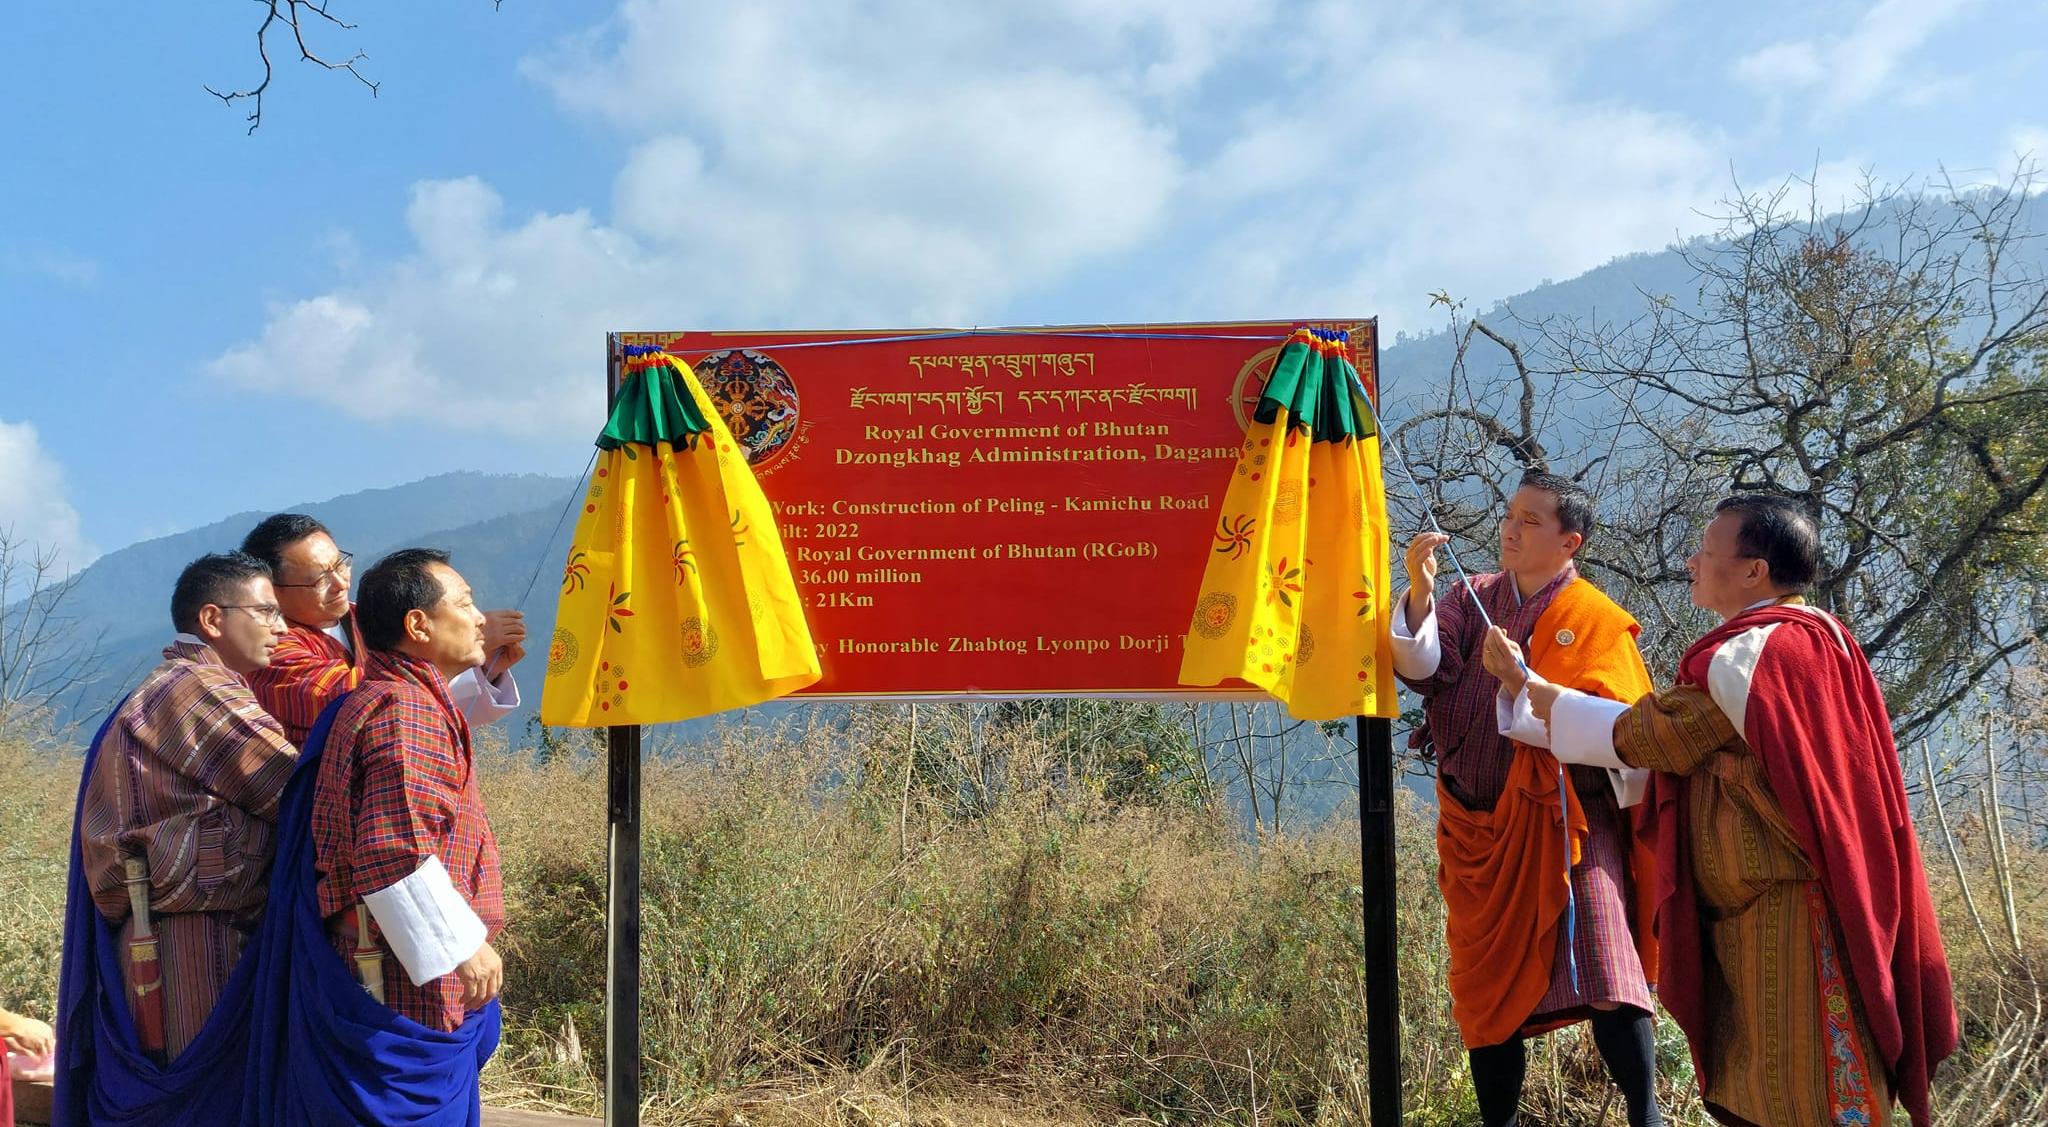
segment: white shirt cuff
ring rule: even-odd
[[[517,709],[521,702],[516,680],[510,669],[501,671],[495,681],[485,681],[480,668],[472,668],[457,676],[449,685],[451,699],[472,725],[488,725]]]
[[[1630,767],[1620,759],[1613,746],[1613,729],[1618,718],[1629,710],[1631,705],[1565,689],[1554,707],[1550,723],[1553,753],[1560,761],[1606,768],[1619,806],[1626,808],[1640,803],[1646,795],[1649,770]]]
[[[1412,632],[1407,627],[1407,594],[1404,590],[1396,602],[1391,618],[1392,632],[1393,663],[1397,673],[1412,680],[1421,680],[1434,675],[1441,662],[1441,651],[1436,607],[1433,600],[1421,625]]]
[[[1533,747],[1549,748],[1551,739],[1550,730],[1533,712],[1529,695],[1525,686],[1511,701],[1502,692],[1495,695],[1498,732],[1507,738]]]
[[[439,857],[431,855],[409,876],[363,898],[393,952],[416,987],[451,973],[482,948],[489,931],[462,895],[455,890]]]
[[[1613,727],[1616,720],[1629,710],[1629,705],[1569,689],[1563,689],[1553,709],[1550,720],[1551,750],[1561,762],[1626,770],[1627,765],[1618,758],[1613,746]]]

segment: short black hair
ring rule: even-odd
[[[320,521],[309,515],[297,513],[278,513],[266,518],[246,535],[241,546],[241,551],[266,563],[273,573],[282,569],[282,552],[290,546],[315,534],[325,533],[331,536],[330,530]]]
[[[1590,491],[1578,482],[1564,476],[1549,472],[1532,470],[1524,474],[1517,488],[1535,488],[1554,496],[1558,519],[1563,532],[1579,534],[1583,540],[1589,540],[1595,527],[1596,515],[1594,499]]]
[[[395,650],[405,637],[404,622],[411,610],[431,610],[445,594],[444,585],[431,573],[431,564],[448,564],[449,554],[444,550],[429,548],[408,548],[393,552],[379,560],[364,574],[360,582],[356,608],[357,622],[366,645],[377,650]]]
[[[1744,557],[1764,560],[1773,584],[1783,589],[1804,592],[1817,577],[1819,562],[1819,536],[1817,524],[1809,510],[1794,499],[1780,495],[1758,493],[1732,495],[1717,503],[1714,513],[1736,512],[1741,518],[1737,549]]]
[[[271,577],[271,568],[261,560],[245,553],[237,551],[203,556],[187,565],[177,578],[171,600],[171,615],[174,627],[178,632],[196,634],[200,611],[207,605],[225,606],[241,597],[240,587],[251,579]]]

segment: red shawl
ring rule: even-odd
[[[1831,616],[1802,605],[1775,605],[1747,611],[1700,638],[1682,658],[1678,682],[1708,687],[1764,766],[1775,797],[1817,876],[1836,921],[1872,1036],[1900,1101],[1918,1124],[1929,1124],[1929,1084],[1933,1069],[1958,1043],[1949,971],[1919,852],[1886,706],[1861,648]],[[1689,859],[1685,777],[1660,772],[1653,776],[1651,799],[1660,825],[1658,930],[1663,966],[1661,1001],[1695,1044],[1708,1038],[1697,900]]]
[[[352,639],[349,647],[322,630],[294,623],[275,648],[270,664],[249,674],[247,679],[265,710],[280,722],[293,746],[302,746],[314,724],[329,702],[355,688],[362,680],[361,656],[365,651],[353,605],[343,622]]]

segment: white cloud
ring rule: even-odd
[[[1915,109],[1925,109],[1962,101],[1981,90],[1985,85],[1983,75],[1972,73],[1965,74],[1943,73],[1934,75],[1922,75],[1901,86],[1895,100],[1898,106]]]
[[[1564,8],[1505,0],[1460,19],[1430,5],[1385,11],[1323,0],[1285,6],[1067,0],[1027,14],[938,15],[898,2],[845,17],[755,9],[710,27],[682,4],[626,3],[619,46],[535,72],[568,103],[625,127],[669,131],[637,151],[619,181],[617,221],[661,246],[720,245],[798,260],[793,248],[813,248],[809,267],[897,310],[896,321],[957,321],[1131,250],[1203,262],[1138,300],[1199,318],[1370,309],[1397,319],[1421,308],[1426,289],[1448,284],[1487,298],[1589,268],[1624,252],[1656,247],[1705,225],[1694,211],[1717,196],[1726,170],[1707,135],[1675,118],[1575,92],[1567,63],[1588,37],[1615,36],[1652,15],[1657,0],[1581,0]],[[649,179],[722,187],[737,199],[673,189],[668,208],[636,189]],[[842,309],[769,280],[768,285],[830,318]],[[892,57],[973,64],[876,68],[862,60]],[[890,231],[894,201],[913,201],[914,224]],[[667,44],[713,44],[680,67]],[[765,92],[748,78],[773,69],[782,79]],[[792,201],[791,182],[831,186]],[[883,237],[845,243],[850,227]]]
[[[4,257],[7,270],[31,273],[69,286],[84,288],[94,285],[100,277],[100,265],[96,260],[61,248],[51,247],[14,250]]]
[[[858,6],[624,0],[605,24],[523,67],[571,113],[617,136],[621,159],[605,209],[516,215],[481,177],[416,183],[406,217],[413,248],[394,262],[353,266],[344,285],[272,308],[260,333],[212,361],[216,378],[317,398],[353,415],[520,433],[586,432],[597,409],[594,352],[605,328],[971,324],[1057,309],[1063,292],[1134,279],[1099,316],[1233,317],[1382,313],[1391,327],[1428,328],[1424,294],[1441,286],[1479,303],[1695,232],[1725,183],[1720,139],[1687,120],[1615,98],[1584,43],[1645,22],[1653,2],[1582,0],[1566,8],[1507,0],[1471,11],[1418,4],[1391,12],[1330,0],[1060,0],[1003,7],[889,0]]]
[[[862,12],[787,4],[720,7],[628,0],[608,26],[527,69],[568,107],[601,120],[628,138],[607,221],[583,211],[508,219],[497,192],[478,178],[417,183],[406,219],[415,247],[405,258],[344,288],[271,308],[262,335],[215,358],[211,374],[245,386],[295,391],[364,418],[426,417],[433,422],[531,433],[588,427],[595,398],[592,359],[603,329],[734,324],[950,323],[985,320],[1018,294],[1127,249],[1160,230],[1184,175],[1175,135],[1152,106],[1192,84],[1211,64],[1219,37],[1193,34],[1251,10],[1222,3],[1101,5],[1082,0],[1000,14],[965,6],[898,4]]]
[[[801,306],[831,318],[908,309],[947,320],[972,314],[1085,261],[1122,250],[1157,227],[1180,173],[1169,136],[1108,91],[1067,75],[1031,75],[985,79],[945,99],[876,97],[853,84],[826,97],[832,110],[784,119],[779,142],[751,147],[747,134],[778,128],[765,119],[707,139],[669,132],[635,148],[617,180],[615,213],[621,225],[664,249],[760,283],[770,309]]]
[[[564,428],[586,430],[602,403],[601,385],[595,377],[604,331],[684,317],[708,288],[646,254],[630,237],[596,223],[587,213],[543,214],[507,223],[498,193],[475,178],[416,184],[406,220],[417,248],[410,256],[371,276],[361,285],[274,307],[260,338],[227,351],[208,366],[213,376],[245,387],[303,394],[361,419],[418,421],[432,426],[532,434]]]
[[[2029,177],[2031,181],[2027,187],[2029,195],[2038,194],[2048,189],[2048,124],[2022,124],[2011,129],[2005,140],[2005,151],[1993,165],[1999,169],[1999,182],[2009,182],[2021,176]]]
[[[1875,192],[1881,192],[1883,181],[1869,161],[1851,158],[1818,163],[1811,173],[1802,175],[1810,184],[1810,199],[1806,210],[1827,213],[1848,211],[1854,209]]]
[[[1771,44],[1737,60],[1734,66],[1735,76],[1753,86],[1766,89],[1782,87],[1806,87],[1818,83],[1826,74],[1819,48],[1811,42],[1796,41]]]
[[[685,127],[721,132],[758,123],[777,127],[744,139],[754,146],[787,144],[783,129],[846,118],[862,133],[864,111],[909,99],[945,104],[958,94],[1001,87],[1017,74],[1085,76],[1127,94],[1184,92],[1276,19],[1280,0],[1051,0],[1036,4],[957,5],[925,0],[883,0],[861,5],[819,5],[783,0],[713,10],[685,0],[623,0],[611,20],[549,55],[527,60],[523,69],[568,104],[640,135]]]
[[[1202,175],[1204,182],[1243,183],[1273,192],[1255,201],[1247,221],[1210,248],[1200,312],[1215,316],[1250,295],[1260,303],[1249,312],[1274,315],[1380,313],[1388,332],[1436,327],[1425,295],[1440,288],[1480,304],[1531,287],[1545,277],[1567,278],[1628,252],[1656,248],[1709,226],[1698,210],[1723,191],[1725,172],[1713,137],[1684,120],[1576,91],[1564,55],[1529,28],[1485,36],[1448,18],[1416,18],[1374,27],[1334,19],[1317,37],[1325,59],[1312,70],[1284,120],[1344,124],[1316,129],[1316,145],[1300,144],[1285,125],[1247,132]],[[1234,170],[1248,159],[1258,168],[1289,147],[1313,157],[1292,190]],[[1371,67],[1344,64],[1375,51]]]
[[[31,423],[0,420],[0,530],[17,546],[25,546],[29,555],[39,552],[55,552],[61,566],[75,571],[90,563],[97,553],[84,538],[79,514],[69,501],[62,466],[42,448],[36,428]],[[26,560],[18,557],[17,566],[25,566]]]
[[[2039,163],[2048,164],[2048,125],[2034,124],[2017,126],[2009,132],[2006,146],[2019,158],[2028,158]]]
[[[725,7],[633,0],[621,8],[622,36],[610,50],[528,67],[569,105],[600,113],[639,138],[617,180],[616,221],[661,252],[697,259],[739,285],[758,283],[760,309],[742,313],[834,319],[892,315],[945,320],[970,317],[1084,262],[1116,254],[1157,228],[1182,176],[1173,131],[1148,107],[1146,89],[1183,88],[1213,62],[1213,37],[1197,35],[1230,9],[1216,2],[1175,7],[1158,0],[1118,5],[1072,0],[1038,9],[896,3],[861,8],[780,3]],[[677,44],[701,44],[678,66]]]
[[[1978,0],[1877,0],[1846,34],[1837,37],[1772,43],[1738,59],[1731,68],[1736,78],[1763,92],[1788,97],[1813,94],[1823,115],[1852,109],[1891,91],[1904,64],[1927,40]],[[1901,92],[1908,98],[1925,99],[1930,89],[1926,81],[1916,81]]]

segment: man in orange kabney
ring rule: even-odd
[[[1453,1012],[1466,1045],[1485,1127],[1515,1125],[1526,1063],[1524,1038],[1590,1019],[1595,1041],[1625,1099],[1630,1127],[1661,1125],[1654,1094],[1655,1058],[1650,989],[1656,961],[1648,910],[1650,852],[1635,832],[1629,807],[1640,799],[1646,773],[1575,766],[1564,770],[1547,751],[1511,737],[1542,730],[1524,702],[1521,716],[1482,661],[1488,626],[1496,623],[1521,645],[1546,679],[1609,699],[1633,701],[1652,685],[1637,646],[1637,622],[1577,572],[1575,558],[1594,528],[1594,498],[1577,482],[1545,471],[1524,476],[1500,525],[1500,570],[1452,586],[1437,598],[1437,554],[1449,538],[1435,531],[1416,538],[1405,557],[1410,586],[1394,619],[1395,671],[1424,701],[1426,718],[1410,745],[1434,756],[1438,769],[1440,887],[1446,899]]]

